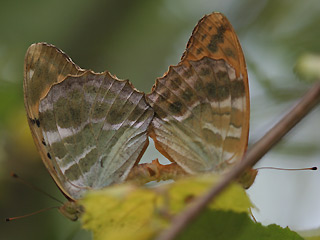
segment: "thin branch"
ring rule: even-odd
[[[283,136],[287,133],[302,119],[320,102],[320,81],[312,87],[291,111],[278,122],[268,133],[252,146],[252,147],[246,154],[243,160],[236,166],[230,170],[220,182],[212,187],[206,194],[198,198],[195,203],[173,219],[171,227],[163,232],[158,236],[157,240],[173,240],[181,232],[186,228],[189,223],[199,215],[214,198],[234,180],[240,176],[243,171],[251,167],[260,160],[262,156],[270,150],[274,145],[280,141]]]

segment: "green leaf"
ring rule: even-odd
[[[82,218],[83,227],[93,231],[96,240],[111,239],[149,239],[169,225],[171,216],[183,210],[196,197],[202,194],[210,188],[219,179],[213,175],[202,176],[182,179],[174,183],[152,188],[139,187],[128,184],[119,185],[110,187],[103,190],[90,192],[80,203],[85,207],[85,212]],[[215,202],[210,205],[210,209],[217,209],[232,210],[238,212],[247,212],[251,204],[249,200],[241,186],[237,184],[233,184],[217,198]]]
[[[85,212],[81,219],[84,228],[92,231],[96,240],[117,239],[144,240],[154,238],[159,232],[165,229],[170,225],[172,217],[183,210],[192,203],[195,198],[203,194],[219,180],[218,176],[208,175],[193,177],[178,180],[174,183],[152,188],[140,187],[130,184],[125,184],[113,186],[100,191],[93,191],[85,196],[80,202],[85,208]],[[211,239],[213,235],[217,239],[303,239],[293,232],[288,229],[283,229],[275,225],[264,227],[260,224],[254,223],[248,215],[248,209],[252,206],[249,199],[242,187],[238,184],[233,184],[221,193],[208,207],[200,217],[195,220],[180,237],[180,239]]]
[[[191,202],[194,197],[204,194],[211,187],[216,183],[219,178],[217,176],[209,175],[204,175],[196,177],[183,179],[176,182],[170,186],[169,191],[170,197],[171,209],[173,213],[177,213],[184,209],[187,203]],[[248,213],[249,209],[252,205],[246,193],[242,187],[238,184],[233,184],[217,197],[213,203],[209,205],[209,209],[232,210],[238,212],[244,212]]]
[[[287,228],[282,228],[274,224],[265,227],[258,223],[254,223],[246,213],[236,213],[229,211],[223,211],[209,210],[204,212],[201,216],[194,221],[192,225],[187,228],[177,239],[182,240],[206,239],[225,240],[246,240],[251,239],[268,240],[272,239],[273,240],[300,240],[304,239],[296,233]]]
[[[92,230],[94,234],[94,239],[98,240],[109,239],[148,239],[156,232],[164,227],[160,220],[157,224],[156,214],[155,211],[157,203],[157,194],[154,192],[149,190],[128,185],[120,185],[101,191],[93,192],[87,195],[81,202],[85,207],[86,211],[82,219],[83,227],[86,229]]]

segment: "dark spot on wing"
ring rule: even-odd
[[[144,106],[138,105],[137,105],[131,113],[128,118],[128,120],[133,121],[138,120],[141,115],[147,112],[147,108],[144,108]]]
[[[190,78],[192,75],[192,69],[191,68],[189,69],[184,71],[183,73],[183,77],[186,78]]]
[[[114,106],[114,108],[110,110],[106,117],[105,121],[112,125],[121,123],[124,119],[124,117],[126,114],[125,110],[122,106],[122,108],[115,108]]]
[[[187,100],[185,101],[190,101],[191,100],[193,96],[193,92],[189,89],[186,89],[186,90],[182,92],[182,99]]]
[[[73,181],[73,180],[77,180],[82,173],[81,172],[78,165],[76,164],[71,165],[67,170],[65,170],[64,174],[68,180]]]
[[[170,83],[170,87],[173,91],[174,90],[178,89],[181,84],[181,80],[177,77],[171,81]]]
[[[200,73],[201,76],[205,76],[209,75],[210,71],[210,69],[208,68],[203,68],[205,67],[201,68]]]
[[[69,111],[71,115],[71,119],[81,119],[81,109],[76,106],[71,105],[69,109]]]
[[[36,122],[37,127],[40,127],[40,123],[39,119],[35,119],[35,124]]]
[[[203,133],[204,141],[212,143],[214,143],[215,146],[221,146],[223,140],[221,135],[220,133],[216,133],[208,129],[204,129]]]
[[[49,152],[48,151],[47,156],[50,160],[51,158],[52,160],[52,158]]]
[[[178,86],[181,85],[181,79],[178,77],[177,77],[173,80]]]
[[[34,125],[35,123],[35,119],[29,118],[31,123]]]
[[[202,41],[206,39],[207,35],[208,34],[203,34],[205,35],[202,35],[201,39]]]
[[[207,47],[212,52],[216,52],[218,49],[218,44],[224,42],[224,34],[226,30],[225,26],[223,25],[222,25],[217,28],[217,33],[212,36],[210,41]]]
[[[198,48],[196,52],[197,56],[198,55],[202,52],[203,52],[203,48]]]
[[[223,100],[229,97],[230,93],[229,92],[229,88],[225,85],[221,85],[223,86],[219,86],[217,90],[217,95],[218,93],[219,100]]]
[[[217,96],[219,100],[223,100],[229,97],[230,93],[230,81],[228,73],[225,71],[220,71],[216,73],[217,79],[217,91],[216,89]]]
[[[199,79],[197,80],[196,81],[194,85],[195,90],[198,91],[202,91],[203,87],[203,84],[201,80]]]
[[[154,114],[160,117],[158,118],[163,118],[167,116],[168,115],[161,107],[160,108],[158,104],[155,104],[151,107],[153,107],[155,113],[157,114]]]
[[[227,48],[225,49],[224,50],[225,54],[230,57],[235,58],[236,57],[234,51],[232,49],[228,48]]]
[[[46,145],[45,140],[43,138],[42,143],[45,147]]]
[[[206,87],[206,91],[209,98],[210,99],[215,99],[217,96],[217,89],[215,83],[211,82],[207,84]]]
[[[160,102],[166,101],[166,97],[165,99],[162,95],[158,95],[157,102],[162,103]]]
[[[228,73],[225,71],[220,71],[216,73],[218,81],[222,82],[226,82],[227,81],[229,77],[228,78]]]
[[[98,154],[96,150],[94,150],[96,149],[92,150],[88,153],[87,153],[85,157],[81,158],[78,163],[79,166],[83,173],[84,172],[88,172],[94,164],[95,164],[98,157],[97,154]]]
[[[245,88],[244,83],[242,79],[238,80],[236,80],[231,82],[231,92],[232,98],[236,98],[243,97],[245,93]]]
[[[92,111],[92,118],[95,119],[99,119],[105,117],[106,112],[110,107],[111,106],[107,103],[103,102],[96,102],[96,103],[93,108]]]
[[[181,112],[182,104],[182,103],[178,101],[174,101],[176,102],[171,103],[169,107],[169,109],[172,113],[176,114]]]
[[[171,94],[169,90],[166,90],[162,92],[160,96],[164,99],[162,100],[166,100],[170,98]]]

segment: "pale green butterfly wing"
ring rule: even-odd
[[[213,13],[201,19],[193,32],[181,61],[177,66],[171,66],[168,72],[161,78],[157,79],[151,93],[147,95],[147,100],[154,109],[155,116],[152,122],[152,129],[150,136],[154,139],[157,149],[170,160],[177,163],[187,172],[191,174],[211,171],[222,172],[237,161],[241,160],[247,147],[249,124],[249,93],[246,68],[242,51],[236,35],[231,25],[221,13]]]
[[[129,82],[119,80],[108,73],[98,74],[89,71],[80,76],[69,76],[62,82],[52,87],[48,94],[40,103],[40,121],[48,151],[58,172],[59,170],[67,181],[62,186],[76,199],[80,198],[84,192],[90,189],[99,189],[114,183],[118,183],[125,180],[133,166],[140,159],[148,144],[147,131],[153,116],[153,111],[146,103],[144,94],[135,90]]]
[[[43,139],[36,139],[36,144],[41,146],[41,150],[44,162],[50,166],[49,171],[65,195],[72,199],[79,199],[89,189],[98,189],[111,184],[120,182],[124,180],[133,166],[141,157],[148,144],[147,131],[153,116],[153,110],[147,105],[144,94],[136,91],[128,81],[121,81],[107,72],[99,74],[94,73],[89,70],[79,75],[69,75],[62,81],[52,86],[44,98],[39,101],[39,117],[36,123],[32,125],[31,129],[37,127],[41,132]]]
[[[54,46],[46,43],[37,43],[31,45],[28,49],[25,58],[23,87],[24,91],[24,100],[30,128],[35,143],[43,161],[46,167],[57,184],[65,195],[70,198],[72,197],[62,188],[61,182],[63,181],[64,177],[58,174],[53,165],[52,160],[49,159],[47,155],[47,151],[43,143],[44,138],[42,132],[39,120],[39,106],[40,100],[44,98],[53,84],[61,82],[69,74],[76,75],[81,74],[84,70],[74,64],[68,56],[60,50]]]

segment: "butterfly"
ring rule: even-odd
[[[157,79],[151,93],[147,95],[147,101],[156,113],[152,122],[150,135],[153,139],[158,150],[171,161],[175,162],[187,172],[193,174],[201,172],[223,172],[231,166],[242,159],[247,147],[249,128],[250,109],[248,79],[244,56],[237,36],[232,26],[225,16],[219,13],[213,13],[203,17],[198,23],[194,30],[179,64],[175,66],[170,66],[169,71],[161,78]]]
[[[249,124],[249,89],[245,61],[237,36],[227,18],[218,12],[203,17],[198,23],[194,30],[179,64],[175,66],[170,66],[168,72],[162,77],[157,79],[150,93],[146,95],[136,90],[128,80],[120,80],[108,72],[98,73],[80,68],[63,52],[54,46],[44,43],[32,44],[26,52],[24,72],[24,97],[29,125],[37,148],[46,167],[57,185],[69,201],[60,211],[73,220],[77,219],[82,210],[77,208],[76,200],[81,198],[88,190],[103,188],[111,184],[123,182],[138,164],[148,144],[148,136],[152,137],[158,150],[171,161],[172,173],[180,169],[189,174],[208,172],[223,172],[235,163],[241,160],[247,147]],[[153,172],[148,168],[149,174]]]
[[[30,46],[25,56],[24,90],[24,99],[30,128],[38,150],[46,167],[57,185],[72,205],[73,201],[82,197],[85,192],[92,189],[99,189],[114,183],[122,182],[126,178],[134,164],[139,161],[148,144],[147,130],[153,117],[153,110],[146,102],[144,94],[135,90],[129,81],[119,80],[108,72],[100,73],[95,73],[89,70],[84,70],[75,65],[67,55],[55,47],[45,43],[38,43]]]

